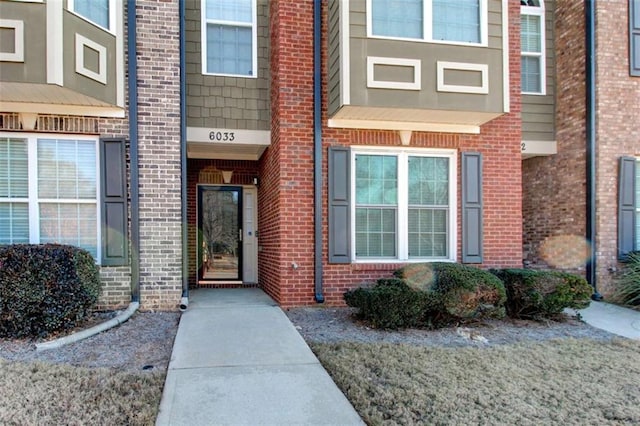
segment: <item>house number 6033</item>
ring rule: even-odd
[[[213,141],[228,141],[230,142],[235,140],[235,133],[233,132],[229,132],[211,131],[209,134],[209,139]]]

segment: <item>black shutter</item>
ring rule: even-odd
[[[462,263],[483,263],[483,213],[482,190],[482,154],[467,152],[462,154],[462,183],[461,187],[462,193]]]
[[[328,203],[329,249],[329,263],[350,263],[350,191],[350,152],[348,148],[342,147],[330,147],[328,153],[328,195],[329,199]]]
[[[127,214],[127,193],[126,172],[125,139],[101,139],[100,147],[101,167],[101,199],[102,249],[101,264],[106,266],[127,265],[128,261]]]
[[[619,169],[619,190],[618,213],[618,255],[619,259],[623,260],[629,252],[634,251],[636,206],[635,193],[636,159],[632,157],[621,157]]]
[[[629,0],[629,33],[630,41],[629,45],[630,75],[635,76],[640,76],[640,0]]]

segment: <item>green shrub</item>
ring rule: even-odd
[[[498,269],[490,271],[503,281],[507,292],[506,310],[509,316],[515,318],[546,318],[554,316],[562,312],[566,308],[583,309],[589,305],[592,289],[585,279],[572,274],[556,271],[541,271],[526,269]]]
[[[0,247],[0,337],[44,337],[54,332],[72,328],[84,319],[97,302],[100,291],[99,273],[93,257],[85,250],[76,247],[52,244],[38,245],[21,244]]]
[[[440,327],[458,321],[481,318],[502,318],[505,314],[503,305],[506,297],[503,285],[494,275],[479,269],[458,264],[446,263],[409,264],[393,273],[397,277],[381,279],[371,287],[358,288],[345,293],[345,301],[349,306],[358,308],[358,315],[377,328],[427,327]]]
[[[616,290],[613,296],[614,301],[623,304],[633,306],[640,306],[640,251],[636,251],[628,254],[626,261],[620,273],[616,278]]]
[[[406,280],[410,287],[431,293],[433,301],[432,314],[437,316],[439,321],[447,320],[452,321],[487,318],[501,318],[505,316],[504,304],[506,299],[506,294],[502,282],[489,272],[478,268],[455,263],[436,262],[428,263],[410,264],[393,272],[396,277]]]

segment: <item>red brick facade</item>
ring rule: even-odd
[[[259,260],[261,284],[265,290],[283,306],[314,304],[313,202],[313,64],[312,60],[313,20],[312,2],[271,1],[272,144],[263,156],[260,167],[261,184],[259,194],[261,249]],[[484,267],[503,266],[518,267],[522,265],[520,122],[519,5],[512,1],[509,11],[511,112],[483,126],[480,135],[468,135],[413,132],[411,147],[453,148],[459,152],[474,151],[483,153],[484,193]],[[326,303],[341,304],[344,291],[365,282],[390,274],[400,264],[328,264],[328,226],[325,218],[323,222],[323,283]],[[323,97],[323,217],[327,218],[327,150],[329,146],[374,145],[401,146],[397,132],[336,129],[327,127],[326,97]],[[460,259],[461,214],[458,210],[458,255]],[[326,66],[323,66],[323,88],[326,88]],[[323,52],[326,58],[326,37]],[[458,183],[458,200],[460,196],[460,187]],[[295,261],[297,269],[291,267]]]

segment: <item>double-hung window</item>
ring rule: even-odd
[[[546,79],[545,76],[545,25],[544,0],[521,0],[521,76],[522,92],[526,94],[545,94]]]
[[[455,202],[455,152],[448,151],[403,150],[399,151],[355,149],[352,160],[353,179],[352,188],[354,204],[352,213],[353,249],[356,261],[399,261],[433,259],[455,260]]]
[[[98,168],[97,139],[89,137],[50,135],[20,135],[0,136],[0,244],[27,243],[56,243],[74,245],[86,249],[98,260],[100,253],[100,233],[97,174]]]
[[[203,74],[209,74],[242,77],[257,77],[257,23],[256,0],[202,0],[202,52]]]
[[[436,42],[481,44],[486,44],[486,0],[367,0],[368,32],[370,37],[395,38]]]
[[[116,17],[111,15],[116,12],[113,4],[111,4],[113,0],[69,0],[69,9],[78,15],[109,31],[113,31],[113,26]]]

